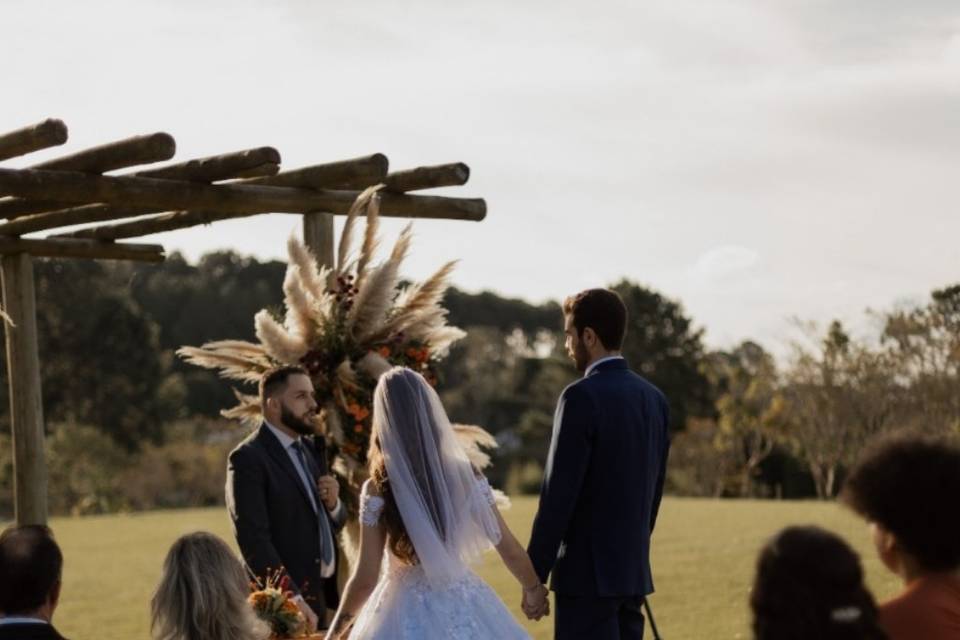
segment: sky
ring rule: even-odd
[[[915,0],[790,0],[595,2],[489,0],[473,3],[287,0],[59,2],[1,0],[0,130],[10,130],[50,117],[61,118],[71,130],[67,146],[2,164],[16,167],[130,135],[166,130],[178,140],[177,160],[271,144],[280,150],[286,169],[382,151],[395,169],[457,161],[471,166],[470,183],[441,194],[486,198],[489,214],[484,222],[419,221],[406,275],[423,278],[448,259],[460,259],[453,283],[469,291],[490,290],[536,303],[628,277],[681,302],[714,349],[752,338],[779,353],[796,334],[795,318],[824,323],[837,317],[863,333],[872,330],[864,310],[926,300],[931,290],[960,281],[960,179],[960,2]],[[300,229],[298,216],[273,214],[147,237],[192,259],[225,248],[263,258],[284,258],[286,238]],[[387,220],[382,229],[389,243],[404,223]]]

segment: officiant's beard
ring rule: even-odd
[[[312,435],[316,432],[314,426],[306,420],[311,414],[306,414],[302,417],[296,416],[286,405],[281,403],[281,423],[301,435]]]

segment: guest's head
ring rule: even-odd
[[[843,499],[870,523],[879,555],[888,568],[907,580],[926,574],[953,571],[960,569],[960,483],[960,447],[943,440],[922,436],[898,434],[881,440],[866,450],[847,478],[842,493]]]
[[[256,617],[247,601],[249,593],[249,581],[242,565],[224,541],[210,533],[198,532],[180,537],[170,549],[164,563],[162,577],[151,602],[153,637],[157,640],[253,640],[269,637],[269,628]]]
[[[777,534],[762,550],[758,559],[750,603],[753,614],[753,629],[756,640],[840,640],[881,639],[885,637],[878,624],[875,602],[863,583],[864,576],[858,556],[843,540],[831,533],[816,527],[789,527]]]
[[[604,356],[620,352],[625,334],[627,318],[627,310],[620,296],[614,291],[598,288],[586,290],[565,299],[563,305],[565,340],[565,346],[569,356],[573,359],[578,370],[583,371],[594,361]]]
[[[60,597],[63,559],[62,554],[49,528],[42,525],[9,526],[0,535],[0,615],[34,617],[50,622]]]
[[[272,368],[263,374],[260,381],[259,392],[263,417],[274,426],[288,430],[294,435],[309,435],[315,433],[314,420],[317,409],[312,381],[306,369],[300,366],[289,365]]]

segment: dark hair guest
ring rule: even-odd
[[[887,638],[879,626],[874,599],[864,585],[864,576],[858,556],[843,540],[828,531],[812,526],[797,526],[784,529],[766,544],[759,556],[750,603],[753,614],[754,637],[758,640],[866,640]]]
[[[881,621],[891,638],[937,640],[941,638],[960,638],[960,489],[960,447],[944,440],[914,435],[895,435],[880,441],[867,450],[847,478],[842,494],[844,500],[870,523],[877,552],[885,566],[904,580],[904,592],[880,606]]]
[[[50,529],[42,525],[10,526],[0,534],[0,640],[63,640],[52,624],[52,618],[59,601],[61,588],[63,557]]]

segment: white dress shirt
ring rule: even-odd
[[[302,482],[307,490],[307,494],[313,507],[315,512],[318,511],[318,506],[314,501],[313,497],[317,491],[317,487],[311,484],[308,471],[302,468],[296,451],[293,445],[302,440],[299,438],[293,438],[281,430],[265,420],[264,423],[278,440],[285,451],[288,455]],[[334,509],[330,512],[332,517],[336,520],[340,519],[341,511],[344,507],[338,496],[337,504]]]
[[[619,355],[615,355],[611,356],[607,356],[599,359],[590,364],[587,368],[584,373],[584,377],[588,376],[599,364],[609,361],[618,359],[623,360],[623,356]]]
[[[315,513],[321,518],[320,525],[324,530],[323,535],[329,536],[329,542],[333,547],[333,563],[329,564],[325,562],[321,562],[321,577],[327,578],[332,576],[335,570],[336,556],[335,537],[327,517],[321,514],[320,509],[327,509],[323,504],[319,505],[314,501],[317,494],[317,488],[311,480],[311,476],[308,469],[303,468],[295,445],[299,443],[303,447],[300,437],[293,438],[264,419],[264,423],[277,439],[288,455],[304,486],[311,505]],[[331,518],[341,523],[345,518],[343,502],[338,497],[335,508],[329,512]]]
[[[4,625],[19,624],[38,624],[49,625],[50,623],[44,619],[31,617],[19,616],[10,616],[6,617],[0,616],[0,626]]]

